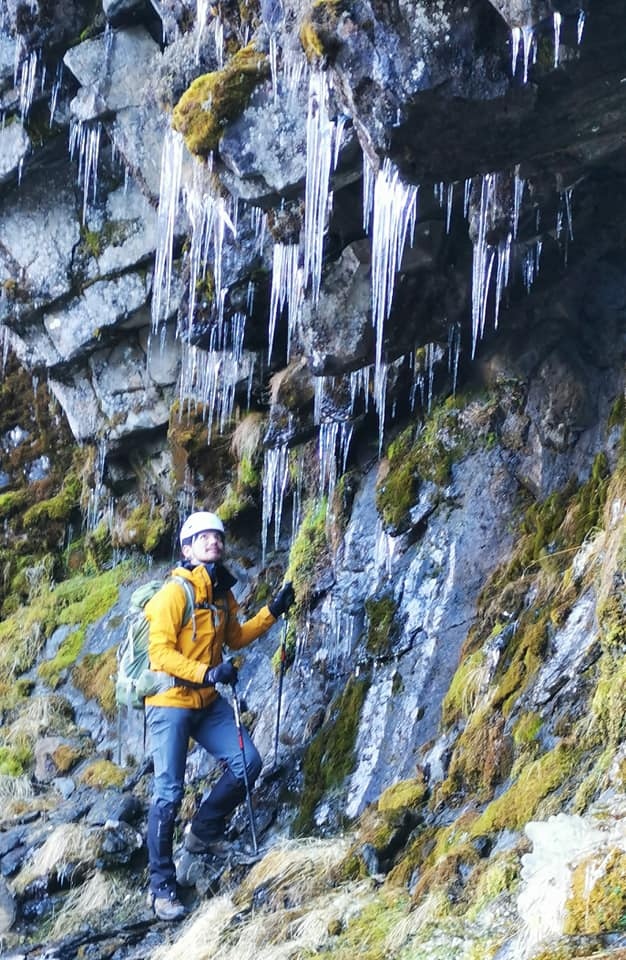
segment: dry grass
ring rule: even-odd
[[[248,874],[237,893],[237,903],[242,904],[253,896],[256,889],[263,887],[263,901],[269,910],[281,907],[287,900],[293,906],[304,904],[327,888],[332,882],[333,870],[347,854],[348,842],[340,839],[325,841],[290,841],[271,850]]]
[[[374,897],[372,882],[364,881],[337,888],[331,882],[332,868],[345,857],[348,842],[336,841],[293,841],[273,850],[251,870],[237,894],[237,902],[226,896],[217,897],[184,925],[176,941],[160,948],[152,955],[151,960],[292,960],[313,954],[330,943],[329,924],[346,924]],[[257,909],[245,910],[256,890],[263,905]]]
[[[50,939],[60,939],[76,932],[77,928],[85,921],[92,922],[100,916],[107,926],[114,917],[114,924],[119,927],[126,918],[137,915],[142,908],[145,894],[137,889],[131,889],[119,878],[113,875],[97,872],[81,886],[74,889],[67,896],[58,914],[50,931]]]
[[[10,742],[13,737],[24,737],[33,741],[43,734],[47,736],[58,733],[68,734],[75,728],[69,717],[67,706],[56,696],[38,696],[29,698],[20,709],[18,717],[11,726],[9,735],[4,737]]]
[[[95,861],[98,848],[98,841],[95,833],[78,824],[62,824],[53,830],[42,846],[35,850],[29,862],[23,867],[15,881],[16,890],[20,892],[34,879],[45,876],[53,871],[57,876],[79,864],[91,863]]]
[[[245,416],[233,432],[231,440],[231,448],[237,460],[246,458],[252,461],[261,447],[266,426],[265,416],[258,412],[251,412]]]
[[[15,777],[4,775],[0,775],[0,803],[2,807],[3,816],[6,816],[10,805],[16,802],[24,803],[30,800],[34,797],[34,793],[30,777],[26,776]]]

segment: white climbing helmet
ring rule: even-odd
[[[180,532],[180,542],[182,546],[184,541],[206,531],[216,531],[220,533],[224,539],[225,535],[224,526],[220,518],[214,513],[203,511],[199,511],[191,514],[185,521]]]

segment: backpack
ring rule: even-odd
[[[147,603],[163,586],[163,580],[151,580],[137,588],[131,594],[127,616],[128,628],[124,638],[119,645],[117,653],[117,671],[115,679],[115,697],[118,708],[122,707],[143,709],[145,696],[150,696],[167,689],[175,684],[174,678],[164,672],[150,670],[148,649],[149,643],[149,622],[146,617],[144,609]],[[195,595],[193,585],[183,577],[172,575],[169,579],[174,580],[182,586],[186,596],[186,603],[181,628],[192,619],[195,638]]]

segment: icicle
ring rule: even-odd
[[[87,532],[93,531],[98,524],[101,518],[101,505],[102,495],[104,487],[103,483],[108,447],[107,440],[103,437],[98,442],[96,458],[94,465],[94,482],[93,487],[90,491],[87,508],[83,520],[83,524]]]
[[[426,366],[428,387],[427,398],[427,412],[431,412],[434,380],[434,343],[427,343],[425,349],[425,360]]]
[[[318,455],[320,476],[319,480],[321,496],[327,496],[329,504],[335,488],[337,476],[335,452],[336,448],[339,425],[338,421],[326,421],[320,425],[318,437]]]
[[[525,180],[519,177],[519,165],[516,164],[514,176],[514,205],[513,228],[513,238],[516,239],[518,231],[520,214],[525,186]]]
[[[267,223],[267,213],[259,207],[250,207],[250,223],[251,229],[254,235],[254,249],[257,254],[262,255],[265,242]]]
[[[373,209],[374,199],[374,187],[375,181],[373,164],[364,152],[362,159],[363,169],[363,228],[366,233],[369,232],[370,222]]]
[[[470,201],[472,190],[472,178],[468,177],[465,181],[464,186],[464,218],[467,219],[469,215],[469,211]]]
[[[306,169],[304,231],[304,271],[305,283],[312,282],[312,299],[315,304],[319,297],[323,259],[323,242],[327,226],[330,176],[333,156],[333,137],[334,125],[329,118],[329,97],[328,78],[325,71],[311,71],[309,82],[307,125],[307,164]]]
[[[557,69],[559,65],[560,37],[562,21],[562,16],[559,11],[554,11],[553,16],[554,44],[554,68]]]
[[[302,286],[303,281],[302,272],[298,265],[299,244],[288,244],[276,243],[274,246],[269,321],[269,332],[268,365],[271,361],[276,322],[278,316],[286,304],[288,315],[288,330],[287,361],[290,357],[290,345],[297,316],[303,293]]]
[[[371,367],[367,366],[351,372],[350,377],[350,402],[349,415],[351,419],[354,416],[357,398],[362,394],[364,398],[365,411],[367,412],[369,405],[370,371]]]
[[[222,70],[224,66],[224,54],[225,50],[224,35],[224,24],[222,20],[218,15],[213,19],[215,49],[218,69]]]
[[[522,37],[521,29],[517,26],[512,28],[511,36],[512,44],[512,76],[515,76],[517,63]]]
[[[301,52],[292,49],[283,51],[282,78],[287,91],[288,100],[292,100],[296,95],[307,68],[306,58],[302,56]]]
[[[578,14],[577,27],[577,42],[579,46],[582,42],[584,29],[585,25],[586,17],[585,11],[581,9]]]
[[[237,385],[247,378],[249,386],[254,370],[254,360],[252,356],[245,356],[243,349],[245,329],[245,316],[238,313],[220,326],[216,324],[211,330],[209,349],[205,350],[183,343],[179,389],[179,396],[182,410],[185,401],[203,410],[208,429],[209,443],[214,423],[222,434],[232,418]]]
[[[448,337],[448,371],[451,376],[452,395],[455,395],[456,391],[461,345],[461,327],[458,322],[450,325]]]
[[[377,569],[384,568],[387,579],[391,579],[393,558],[395,551],[396,539],[385,531],[382,523],[379,519],[377,527],[375,548],[374,555],[375,565]]]
[[[173,250],[175,224],[179,208],[184,142],[181,135],[168,128],[162,150],[160,184],[157,223],[157,236],[152,303],[152,329],[156,332],[161,321],[168,315],[171,290]]]
[[[37,73],[40,55],[39,51],[32,51],[26,60],[21,63],[20,68],[19,93],[20,103],[20,115],[22,122],[26,119],[32,105],[35,90]]]
[[[4,377],[6,371],[6,367],[11,341],[11,331],[7,326],[0,324],[1,365],[2,376]]]
[[[400,180],[398,171],[386,158],[375,182],[372,239],[372,320],[376,333],[376,347],[374,381],[374,392],[378,411],[384,405],[384,390],[381,383],[382,353],[384,323],[390,313],[395,283],[395,276],[401,265],[407,235],[412,245],[416,214],[417,198],[417,187],[405,184]]]
[[[191,225],[191,244],[189,254],[190,277],[189,275],[187,328],[182,335],[190,340],[195,309],[197,284],[206,274],[209,256],[212,251],[213,272],[217,320],[220,326],[223,321],[223,313],[226,291],[222,283],[223,251],[226,229],[234,238],[236,231],[225,200],[222,196],[215,197],[209,192],[205,191],[205,186],[201,179],[206,171],[199,167],[194,168],[194,174],[199,179],[184,191],[185,206]]]
[[[564,204],[568,231],[569,240],[574,240],[573,230],[572,203],[573,187],[567,187],[562,194],[562,200]]]
[[[542,246],[542,241],[537,241],[533,248],[528,248],[525,252],[522,267],[522,277],[527,293],[530,293],[532,285],[539,271]]]
[[[450,234],[452,216],[454,189],[454,183],[450,183],[447,188],[446,201],[446,233]]]
[[[493,248],[488,245],[486,239],[488,223],[488,216],[494,197],[496,182],[496,174],[484,174],[482,181],[478,233],[474,246],[473,253],[472,284],[472,358],[474,358],[478,340],[483,334],[490,279],[494,256]]]
[[[270,71],[273,95],[274,103],[277,104],[279,99],[278,82],[278,40],[275,32],[270,33],[269,46]]]
[[[498,247],[497,254],[496,284],[494,326],[496,330],[498,325],[500,305],[504,289],[508,286],[510,267],[510,259],[512,240],[512,234],[509,233],[506,240],[501,242]]]
[[[326,629],[326,647],[328,651],[328,667],[334,671],[342,670],[347,663],[351,661],[355,643],[362,634],[363,625],[362,618],[346,610],[342,602],[334,602],[330,609],[330,621]]]
[[[292,458],[291,469],[291,476],[295,478],[295,486],[292,487],[292,509],[291,540],[292,542],[300,526],[302,510],[302,499],[304,468],[304,460],[302,448],[300,448],[296,451],[290,451],[290,457]],[[295,464],[293,461],[295,456]]]
[[[51,91],[49,110],[49,127],[52,128],[58,100],[59,93],[62,85],[63,77],[63,70],[64,66],[61,60],[57,65],[55,76]]]
[[[526,25],[522,27],[523,46],[524,63],[523,82],[527,84],[531,57],[534,64],[536,57],[536,47],[534,33],[534,28],[530,25]]]
[[[197,65],[200,61],[203,34],[208,22],[208,15],[210,7],[208,0],[197,0],[196,18],[195,27],[195,61]]]
[[[284,444],[265,451],[264,458],[263,482],[262,525],[262,562],[265,563],[269,526],[273,516],[274,519],[274,548],[278,547],[283,506],[285,494],[288,486],[289,474],[288,446]]]
[[[100,121],[91,126],[80,121],[72,120],[70,124],[69,149],[72,160],[76,152],[78,156],[78,182],[83,188],[82,224],[84,224],[86,220],[90,186],[92,190],[92,198],[94,202],[96,197],[99,154],[102,125]]]

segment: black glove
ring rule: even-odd
[[[295,598],[292,582],[288,580],[268,605],[271,614],[277,619],[283,614],[286,614],[294,602]]]
[[[230,660],[227,660],[207,670],[204,677],[204,685],[216,686],[217,683],[234,686],[237,682],[238,676],[238,670]]]

